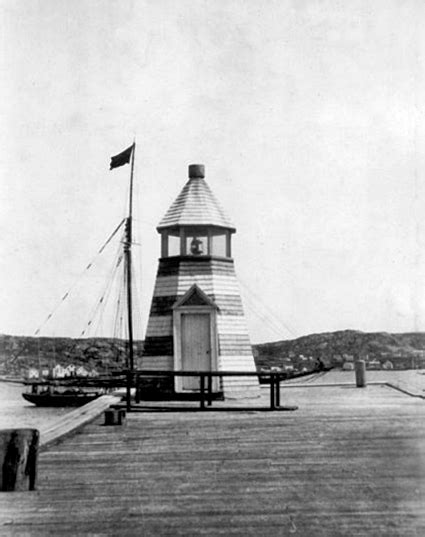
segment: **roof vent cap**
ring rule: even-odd
[[[188,168],[188,172],[189,178],[204,178],[205,176],[205,166],[202,164],[190,164]]]

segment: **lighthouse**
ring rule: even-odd
[[[205,179],[205,167],[200,164],[191,164],[189,168],[189,179],[158,225],[157,230],[161,238],[161,251],[145,339],[144,352],[139,365],[140,369],[172,371],[229,371],[252,372],[256,370],[232,255],[232,241],[236,228],[220,206]],[[212,390],[225,398],[254,397],[259,395],[258,379],[254,376],[225,376],[221,378],[214,377]],[[160,392],[180,394],[196,393],[200,389],[198,377],[176,376],[156,383],[154,388]]]

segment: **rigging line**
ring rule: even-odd
[[[101,312],[101,316],[103,316],[104,311],[106,307],[106,304],[112,291],[113,286],[117,287],[117,274],[121,264],[123,257],[123,255],[120,248],[117,254],[116,261],[113,267],[109,286],[106,291],[104,296],[106,296],[106,300],[104,300],[102,304],[103,308]]]
[[[283,327],[283,329],[288,332],[292,335],[295,335],[291,328],[278,318],[275,314],[265,303],[262,299],[245,284],[241,281],[244,288],[252,297],[254,303],[258,302],[268,314],[264,313],[264,314],[269,320],[273,320],[274,325],[279,327],[280,331]]]
[[[118,284],[117,282],[118,292],[118,300],[115,318],[114,327],[114,335],[121,337],[122,327],[121,325],[122,321],[122,317],[125,305],[125,298],[126,294],[125,293],[124,279],[125,278],[121,277],[121,282]]]
[[[94,331],[95,334],[98,333],[99,327],[103,320],[103,316],[114,284],[116,285],[117,274],[120,263],[121,256],[118,254],[118,260],[115,265],[113,271],[109,285],[106,290],[104,294],[99,302],[98,312],[99,312],[98,322],[95,330]]]
[[[81,332],[81,336],[85,335],[88,329],[91,325],[95,316],[100,303],[103,301],[102,299],[106,292],[110,284],[111,280],[113,281],[114,272],[117,265],[117,259],[119,255],[121,248],[119,244],[113,260],[112,269],[109,270],[109,276],[107,277],[105,286],[102,289],[100,296],[98,295],[90,313],[88,317],[89,321],[85,323],[84,328],[85,329]]]
[[[122,341],[126,339],[126,329],[124,324],[125,312],[125,301],[126,300],[122,300],[120,306],[119,314],[117,320],[117,338],[118,338]],[[123,298],[124,299],[124,295]]]
[[[136,318],[140,321],[137,323],[138,329],[138,337],[135,339],[141,339],[142,337],[143,330],[142,323],[142,314],[141,306],[139,298],[139,294],[137,284],[137,280],[134,276],[134,274],[135,270],[133,266],[133,276],[132,280],[133,282],[133,286],[134,294],[133,292],[134,302],[133,300],[134,311],[136,315]]]
[[[250,287],[239,278],[240,281],[243,287],[265,308],[276,321],[278,323],[288,331],[291,335],[295,337],[295,333],[289,326],[276,316],[276,315],[270,307],[265,304],[261,298],[253,291],[249,288]]]
[[[117,281],[118,293],[118,303],[115,318],[114,328],[114,332],[115,336],[122,337],[122,330],[123,312],[126,305],[126,291],[124,281],[125,270],[122,274],[121,281],[119,285]]]
[[[266,312],[261,313],[261,314],[257,312],[258,308],[256,303],[252,301],[252,300],[248,295],[244,297],[244,301],[247,305],[249,311],[253,313],[262,323],[267,325],[270,330],[274,332],[274,334],[280,338],[283,338],[282,332],[283,328],[276,323],[274,319],[269,316]]]
[[[282,329],[275,324],[272,320],[268,319],[266,315],[261,315],[257,312],[257,308],[255,304],[247,297],[246,302],[248,310],[254,314],[269,330],[269,331],[274,333],[278,337],[282,338]]]
[[[113,332],[114,337],[117,337],[118,331],[117,332],[119,316],[120,315],[121,303],[122,296],[121,295],[121,287],[118,293],[118,297],[116,302],[116,306],[114,319]]]
[[[119,230],[124,223],[126,219],[124,218],[123,218],[120,223],[115,229],[107,240],[101,248],[98,253],[98,254],[102,253],[105,248],[110,242]]]
[[[113,265],[108,278],[107,279],[106,284],[102,291],[101,296],[97,300],[85,328],[83,332],[87,332],[87,328],[91,326],[98,312],[102,307],[103,302],[104,303],[108,293],[111,288],[114,281],[116,272],[118,269],[120,263],[118,261],[120,256],[121,250],[120,246],[119,246],[114,259]]]
[[[125,220],[124,218],[120,223],[115,229],[90,262],[85,268],[77,277],[75,281],[49,314],[41,325],[37,329],[34,334],[35,336],[39,334],[41,330],[53,316],[62,304],[68,297],[71,292],[76,286],[80,279],[85,275],[86,271],[90,269],[96,260],[98,256],[102,253],[123,224]]]
[[[125,345],[125,367],[128,368],[129,366],[129,330],[128,315],[125,315],[125,313],[128,313],[128,294],[127,290],[128,278],[128,274],[127,270],[124,270],[123,278],[124,300],[124,305],[122,319],[122,324],[121,328]],[[126,317],[124,320],[124,316]]]

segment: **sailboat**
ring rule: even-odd
[[[86,404],[105,394],[108,388],[96,389],[96,383],[108,386],[108,380],[103,378],[89,382],[78,382],[72,379],[68,380],[60,380],[30,381],[26,382],[30,391],[22,393],[24,399],[38,406],[49,407],[65,407],[69,406],[78,407]],[[133,325],[132,268],[132,250],[133,192],[134,163],[136,143],[135,142],[125,150],[111,158],[110,170],[131,163],[129,196],[128,203],[128,215],[115,230],[110,238],[114,235],[125,221],[125,238],[123,242],[124,274],[126,289],[128,344],[127,368],[132,372],[134,368]]]

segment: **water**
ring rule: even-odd
[[[0,429],[11,428],[23,428],[27,427],[40,429],[48,426],[65,414],[69,412],[73,408],[50,408],[38,407],[24,400],[21,394],[25,389],[24,385],[0,382]]]

